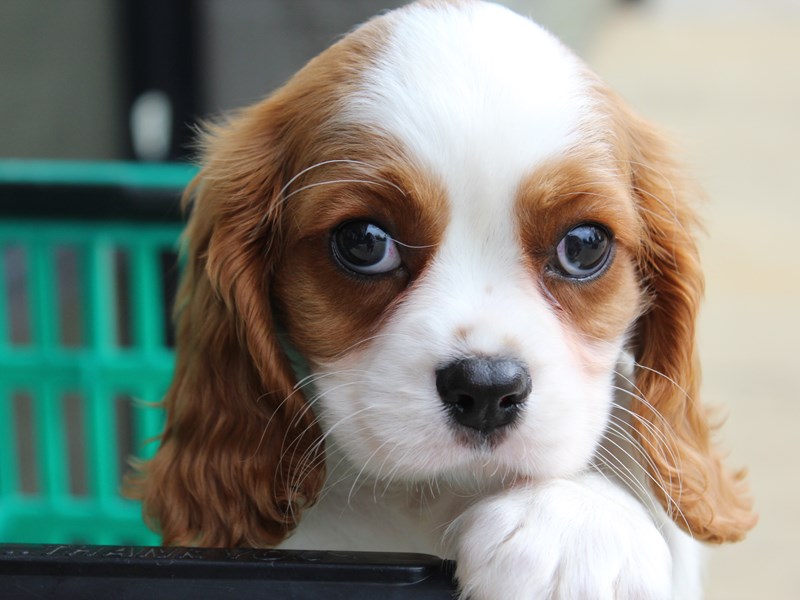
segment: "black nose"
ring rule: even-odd
[[[436,370],[437,390],[443,402],[458,423],[486,434],[500,427],[510,424],[518,414],[520,406],[524,403],[531,391],[531,380],[529,371],[524,364],[516,360],[473,357],[458,360]]]

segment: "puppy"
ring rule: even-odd
[[[461,593],[473,600],[539,598],[692,598],[700,595],[699,542],[737,541],[756,523],[740,472],[726,472],[710,439],[711,427],[698,398],[695,322],[703,285],[693,233],[697,222],[680,177],[656,132],[629,111],[573,54],[537,25],[494,4],[426,0],[389,13],[360,27],[312,61],[275,94],[208,131],[202,170],[186,195],[192,210],[185,237],[185,271],[177,305],[177,368],[166,398],[167,422],[158,453],[132,482],[150,520],[168,545],[251,546],[424,552],[455,558]]]

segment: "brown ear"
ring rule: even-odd
[[[168,419],[157,455],[129,481],[134,495],[143,499],[146,518],[162,534],[165,545],[261,546],[278,544],[295,527],[302,508],[315,500],[324,477],[320,432],[300,392],[293,389],[295,382],[291,367],[278,341],[270,307],[270,277],[280,259],[281,159],[277,141],[271,138],[271,105],[263,104],[246,111],[208,136],[205,166],[187,193],[187,201],[194,201],[185,236],[185,268],[176,308],[177,330],[177,364],[173,382],[164,401]]]
[[[711,542],[740,540],[756,521],[744,481],[745,472],[727,472],[711,439],[713,431],[706,411],[699,401],[699,370],[695,340],[695,325],[704,285],[694,233],[698,225],[693,211],[687,202],[678,170],[669,158],[661,138],[646,124],[629,114],[624,114],[623,128],[628,134],[627,163],[646,234],[639,252],[639,268],[650,301],[637,326],[635,342],[637,349],[637,385],[641,399],[635,402],[635,410],[642,419],[633,424],[643,450],[649,455],[649,471],[656,483],[654,490],[676,523],[700,540]]]

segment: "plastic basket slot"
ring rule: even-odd
[[[132,302],[131,293],[129,254],[124,248],[117,247],[112,250],[112,257],[113,272],[108,292],[112,296],[109,300],[116,309],[115,313],[116,345],[121,348],[130,348],[133,342],[133,337],[131,319]]]
[[[68,490],[71,497],[87,497],[89,492],[87,478],[86,434],[83,416],[85,402],[82,394],[75,392],[67,392],[62,395],[66,429],[67,433],[66,438],[69,475]]]
[[[164,344],[167,348],[173,348],[175,344],[175,334],[172,318],[172,308],[175,302],[179,280],[179,256],[177,251],[171,247],[162,247],[159,253],[159,257],[161,268],[162,296],[160,305],[163,309],[163,314]]]
[[[10,492],[16,495],[38,495],[41,491],[39,481],[40,477],[37,467],[39,463],[37,455],[37,446],[35,438],[33,404],[31,394],[24,391],[12,391],[11,396],[12,415],[10,420],[13,424],[14,434],[10,441],[15,452],[11,455],[17,458],[10,466],[15,476],[9,486]]]
[[[82,308],[83,304],[80,268],[80,258],[78,248],[73,244],[60,244],[55,247],[55,273],[53,274],[56,284],[58,303],[58,320],[60,325],[59,338],[59,346],[65,348],[78,348],[85,344],[84,335],[85,327],[83,322],[86,316]]]
[[[130,460],[135,456],[136,452],[134,441],[134,436],[133,409],[132,404],[134,400],[129,394],[117,394],[114,399],[115,413],[115,435],[117,442],[117,470],[118,476],[117,485],[121,487],[123,483],[124,474],[128,472],[130,466]]]
[[[26,248],[21,244],[8,244],[3,248],[2,257],[3,292],[4,323],[0,332],[9,345],[26,345],[31,343],[31,321],[29,295],[28,271],[27,266],[28,259]]]

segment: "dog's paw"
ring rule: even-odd
[[[587,476],[577,480],[556,480],[538,486],[510,489],[475,504],[455,521],[451,530],[453,547],[457,561],[457,576],[463,597],[472,600],[607,599],[661,600],[671,598],[672,562],[668,545],[641,504],[624,491],[598,476]]]

